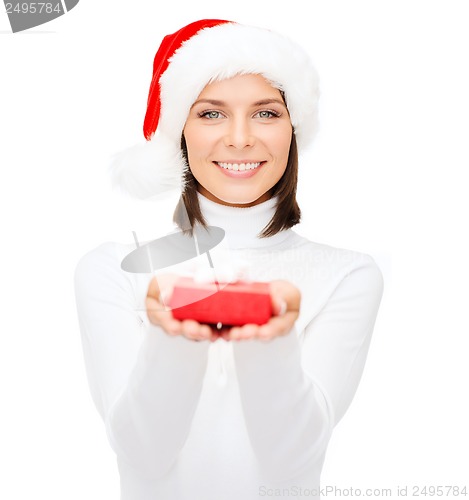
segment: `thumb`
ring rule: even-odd
[[[281,316],[285,314],[287,310],[287,302],[282,298],[277,296],[273,296],[272,299],[272,303],[273,311],[274,315],[279,316]]]

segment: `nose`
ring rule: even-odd
[[[247,117],[232,117],[229,121],[225,137],[225,145],[233,147],[237,149],[244,149],[245,147],[249,147],[253,145],[255,140],[253,134],[252,125]]]

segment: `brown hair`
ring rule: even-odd
[[[298,176],[298,153],[296,139],[293,131],[286,168],[283,175],[271,190],[271,197],[278,196],[276,210],[268,225],[260,233],[259,238],[272,236],[282,230],[290,228],[300,222],[301,212],[296,199]],[[201,211],[197,195],[198,182],[193,175],[190,168],[186,168],[183,175],[183,191],[174,212],[173,220],[183,231],[192,234],[192,229],[197,222],[205,228],[207,224]],[[181,141],[181,149],[186,165],[188,164],[187,146],[183,135]]]

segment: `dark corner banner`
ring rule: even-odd
[[[13,33],[26,30],[31,28],[48,22],[56,18],[61,16],[72,9],[78,4],[79,0],[54,0],[46,2],[28,1],[4,1],[5,8]]]

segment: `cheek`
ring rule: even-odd
[[[188,162],[196,168],[196,164],[207,160],[210,155],[213,148],[213,139],[207,131],[201,130],[194,131],[190,129],[184,132],[186,143]]]
[[[290,127],[284,129],[278,130],[276,134],[273,134],[270,141],[272,153],[280,160],[286,163],[288,158],[291,144],[292,136],[292,131]]]
[[[188,134],[188,135],[184,136],[186,137],[186,143],[187,151],[189,159],[192,159],[197,157],[200,155],[201,149],[203,145],[201,139],[200,141],[200,137],[201,136]]]

